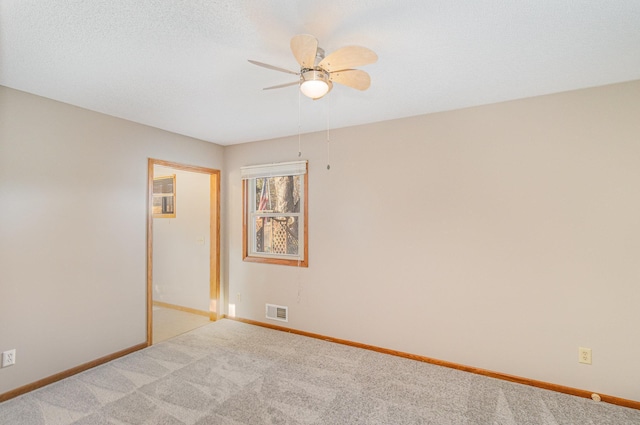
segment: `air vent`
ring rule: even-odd
[[[275,305],[271,304],[266,304],[266,318],[281,321],[288,322],[288,307]]]

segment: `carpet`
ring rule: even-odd
[[[254,326],[230,320],[221,320],[0,404],[0,425],[250,425],[273,424],[346,425],[357,424],[378,425],[431,424],[443,425],[586,424],[640,425],[640,411],[486,377],[393,356]]]

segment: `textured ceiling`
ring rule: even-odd
[[[510,1],[464,0],[385,1],[381,0],[300,1],[247,0],[0,0],[0,84],[99,112],[224,145],[284,136],[306,132],[335,128],[624,81],[640,79],[640,0],[514,0]],[[372,76],[372,88],[363,92],[336,85],[328,96],[318,101],[299,99],[297,86],[263,92],[261,88],[296,80],[294,76],[251,65],[247,58],[298,71],[297,65],[289,49],[289,39],[299,33],[314,34],[328,53],[346,45],[363,45],[377,52],[380,61],[362,68]]]

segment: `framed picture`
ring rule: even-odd
[[[176,174],[169,176],[155,177],[153,184],[153,197],[152,212],[153,218],[175,218],[176,188]]]

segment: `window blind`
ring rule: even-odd
[[[301,175],[306,174],[307,168],[307,160],[302,161],[297,161],[278,163],[248,166],[241,167],[241,177],[243,180],[257,178],[282,176],[297,175]]]

